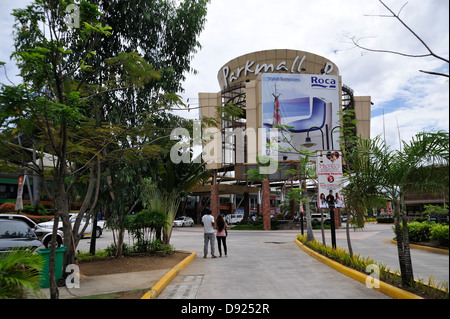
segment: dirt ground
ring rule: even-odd
[[[164,269],[170,269],[176,265],[189,255],[183,252],[174,252],[176,253],[164,256],[143,256],[123,257],[116,259],[113,258],[105,260],[98,261],[84,262],[80,263],[80,268],[82,275],[88,276],[92,276],[141,271]]]

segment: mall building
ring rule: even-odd
[[[201,119],[206,117],[216,119],[219,124],[217,128],[202,128],[203,136],[203,149],[207,167],[212,173],[210,183],[197,188],[192,195],[206,196],[214,216],[224,209],[227,214],[236,209],[244,213],[245,219],[254,212],[260,213],[261,193],[261,181],[250,179],[247,174],[248,170],[257,168],[257,156],[260,161],[264,155],[277,160],[278,168],[270,172],[269,177],[271,194],[271,212],[276,214],[277,204],[283,201],[285,193],[292,187],[298,187],[298,177],[285,174],[286,170],[295,168],[298,163],[299,150],[339,150],[345,139],[342,128],[342,111],[354,110],[353,116],[358,120],[353,133],[364,138],[370,138],[371,96],[355,96],[353,90],[344,84],[338,66],[326,58],[309,52],[285,49],[276,49],[249,53],[235,58],[224,64],[218,71],[217,76],[221,91],[217,92],[202,92],[198,94],[198,100]],[[231,104],[240,109],[239,114],[225,116],[221,114]],[[270,145],[279,144],[278,150]],[[279,127],[286,128],[280,134]]]

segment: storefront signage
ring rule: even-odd
[[[255,61],[247,60],[244,66],[241,66],[236,69],[236,71],[231,71],[229,66],[224,66],[222,69],[222,75],[224,80],[225,88],[227,88],[229,84],[237,80],[242,76],[247,76],[252,72],[255,76],[261,73],[276,72],[285,71],[293,73],[301,73],[303,64],[306,59],[306,55],[302,56],[304,57],[296,56],[291,65],[289,65],[287,61],[282,61],[276,65],[264,63],[255,65]],[[323,70],[323,74],[328,74],[332,72],[334,68],[334,64],[327,62],[324,66]]]

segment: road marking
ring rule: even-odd
[[[196,299],[197,294],[203,279],[203,275],[189,275],[185,276],[181,276],[180,281],[168,285],[160,295],[157,299]]]

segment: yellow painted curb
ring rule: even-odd
[[[296,238],[294,241],[299,247],[309,255],[313,257],[319,261],[340,272],[366,285],[366,281],[369,276],[364,274],[360,272],[345,266],[326,257],[322,255],[307,247]],[[383,293],[393,298],[398,299],[424,299],[421,297],[416,295],[393,286],[378,280],[379,287],[374,287],[372,288]]]
[[[197,254],[195,252],[187,251],[191,254],[175,266],[160,279],[151,289],[151,290],[144,294],[140,299],[156,299],[159,295],[164,289],[173,279],[178,273],[182,270],[191,262],[196,258]]]
[[[411,248],[419,249],[424,250],[431,252],[440,254],[444,254],[448,255],[449,254],[449,250],[439,248],[424,246],[423,245],[409,244]],[[397,243],[397,241],[393,240],[391,240],[391,243],[396,245]]]

